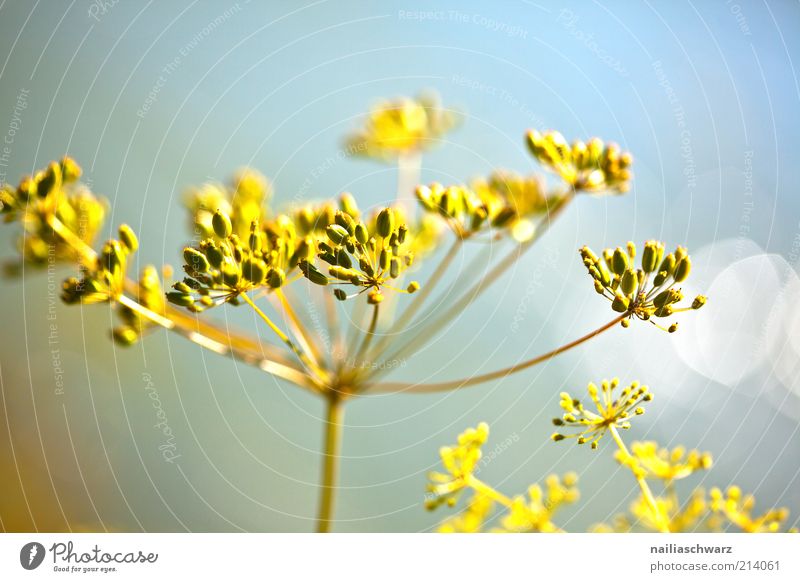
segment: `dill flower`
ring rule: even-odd
[[[629,467],[637,476],[646,477],[654,477],[667,482],[685,478],[697,471],[709,469],[712,465],[712,457],[710,453],[692,450],[687,453],[685,447],[679,446],[671,450],[664,448],[659,448],[656,442],[648,441],[646,442],[635,442],[631,444],[629,455],[621,450],[616,452],[615,457],[620,464]]]
[[[664,256],[664,244],[657,241],[647,241],[644,246],[640,269],[635,269],[636,245],[628,241],[626,248],[604,249],[601,260],[587,245],[578,251],[594,282],[595,290],[609,300],[614,311],[627,316],[621,323],[626,328],[633,317],[653,323],[659,328],[671,333],[677,330],[677,322],[665,327],[655,323],[651,318],[666,318],[680,312],[699,309],[708,301],[704,295],[698,295],[688,307],[677,307],[684,298],[682,291],[675,286],[687,279],[691,269],[691,261],[685,248],[679,246],[675,251]]]
[[[469,486],[469,481],[482,456],[481,447],[488,440],[489,428],[486,423],[481,423],[475,428],[470,428],[459,435],[457,445],[441,447],[439,453],[446,473],[434,472],[429,473],[428,497],[426,501],[426,508],[432,510],[444,504],[452,507],[456,504],[459,494]]]
[[[639,496],[630,506],[630,515],[622,514],[616,515],[610,524],[604,523],[594,525],[589,531],[596,533],[623,533],[639,530],[654,532],[662,532],[660,525],[662,516],[667,515],[667,526],[670,533],[691,533],[699,531],[719,531],[719,520],[709,513],[709,505],[705,492],[701,487],[694,490],[686,502],[682,504],[674,494],[663,496],[655,497],[656,512],[650,503],[643,496]]]
[[[527,145],[535,158],[558,175],[577,192],[601,193],[605,192],[622,193],[628,191],[633,159],[630,153],[621,151],[617,145],[612,143],[606,144],[598,138],[594,138],[585,143],[577,139],[570,145],[558,131],[548,131],[543,134],[535,130],[529,130],[527,134]]]
[[[173,291],[167,293],[167,298],[171,303],[188,308],[196,312],[228,302],[235,304],[242,294],[257,289],[277,289],[283,286],[297,266],[311,257],[314,249],[313,239],[298,237],[292,220],[287,215],[280,215],[266,223],[262,229],[257,221],[251,222],[249,234],[243,242],[233,231],[232,221],[228,215],[218,210],[212,217],[213,237],[205,239],[197,246],[184,248],[184,269],[188,277],[173,285]]]
[[[560,393],[560,406],[565,411],[561,418],[553,418],[553,425],[578,430],[571,434],[553,433],[551,439],[556,442],[569,438],[576,438],[579,445],[591,441],[591,449],[597,449],[600,440],[610,428],[630,429],[630,418],[644,414],[643,403],[651,401],[653,396],[648,387],[635,382],[624,388],[615,396],[615,391],[619,385],[619,379],[603,380],[599,389],[594,383],[589,383],[587,390],[597,412],[587,410],[579,399],[575,399],[566,392]]]
[[[371,110],[364,127],[348,138],[348,149],[350,153],[386,161],[417,153],[430,148],[446,133],[453,129],[459,123],[459,117],[454,111],[443,108],[439,102],[438,96],[431,93],[414,98],[402,97],[377,103]]]
[[[425,212],[441,217],[458,238],[467,239],[477,234],[490,231],[509,232],[513,238],[519,242],[530,240],[535,232],[535,226],[528,218],[548,212],[548,202],[554,206],[555,200],[547,198],[541,179],[537,176],[525,177],[509,172],[495,172],[489,178],[474,181],[470,187],[459,185],[445,186],[439,183],[418,186],[415,192],[417,199]]]
[[[19,221],[25,231],[18,239],[18,246],[21,256],[21,263],[6,265],[7,274],[17,274],[23,262],[40,268],[52,261],[73,261],[80,258],[61,236],[64,228],[80,242],[92,246],[103,224],[108,204],[106,200],[95,196],[78,182],[82,169],[68,156],[57,162],[53,162],[45,169],[22,179],[16,188],[6,184],[0,186],[0,210],[6,222]],[[62,226],[62,232],[55,232],[52,223],[56,218]]]
[[[123,294],[128,260],[129,256],[138,249],[138,239],[128,225],[120,225],[119,230],[119,239],[112,239],[106,242],[96,256],[94,265],[81,267],[82,273],[82,278],[71,277],[63,282],[61,298],[66,304],[91,304],[116,301]]]
[[[551,195],[546,192],[543,176],[535,174],[524,176],[512,171],[504,170],[496,170],[487,178],[476,179],[471,182],[471,187],[481,199],[486,201],[492,215],[504,217],[501,222],[512,238],[518,242],[526,242],[533,238],[536,231],[536,225],[530,218],[542,216],[558,205],[560,195]]]
[[[414,280],[404,290],[391,286],[389,282],[396,279],[413,263],[414,253],[410,249],[409,230],[407,225],[398,221],[398,213],[394,208],[386,207],[378,212],[370,221],[364,222],[346,212],[336,211],[333,223],[326,228],[327,240],[318,243],[318,258],[329,265],[327,276],[308,261],[304,261],[299,265],[306,278],[319,285],[333,284],[338,286],[351,285],[359,290],[349,296],[343,288],[337,287],[334,292],[336,298],[343,301],[368,291],[368,302],[376,305],[384,301],[383,289],[391,289],[399,292],[414,293],[419,289],[419,284]]]
[[[527,498],[523,496],[516,496],[509,511],[501,520],[501,527],[497,531],[513,533],[550,533],[563,531],[552,522],[552,517],[562,506],[576,502],[579,498],[579,491],[577,487],[578,476],[571,472],[560,478],[556,475],[549,475],[545,481],[545,491],[537,483],[529,487]]]
[[[710,505],[712,510],[723,517],[746,533],[772,533],[780,531],[783,524],[789,517],[789,511],[785,508],[773,508],[758,516],[752,515],[755,504],[755,497],[751,494],[744,495],[738,486],[730,486],[724,493],[718,488],[712,489],[710,493],[711,498]]]

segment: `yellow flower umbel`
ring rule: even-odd
[[[473,533],[482,531],[485,524],[489,519],[496,502],[508,512],[501,518],[500,527],[490,531],[513,533],[546,532],[558,532],[563,531],[551,521],[554,514],[563,505],[575,502],[579,496],[577,485],[578,476],[574,473],[568,473],[561,478],[555,475],[547,476],[544,489],[537,483],[529,487],[527,497],[521,495],[510,498],[477,478],[475,474],[481,459],[481,447],[488,439],[489,429],[485,423],[481,423],[476,429],[469,429],[459,436],[457,446],[440,448],[440,454],[446,473],[433,472],[429,474],[430,483],[426,500],[426,508],[433,510],[443,505],[454,506],[463,490],[472,489],[474,495],[463,512],[447,520],[440,526],[439,531],[446,533]]]
[[[574,473],[567,473],[561,479],[556,475],[551,475],[546,478],[544,492],[540,485],[534,484],[528,490],[528,497],[520,496],[515,497],[508,513],[502,518],[500,531],[512,533],[551,533],[564,531],[557,526],[552,521],[553,516],[562,506],[576,502],[579,498],[579,492],[577,488],[578,476]]]
[[[459,239],[467,239],[477,234],[490,231],[503,232],[507,230],[518,243],[530,240],[535,232],[535,225],[528,218],[545,214],[550,206],[556,208],[558,195],[553,195],[549,201],[541,181],[537,176],[527,178],[508,172],[496,172],[487,180],[477,180],[469,187],[460,185],[444,186],[439,183],[418,186],[415,193],[424,211],[441,216]]]
[[[326,228],[327,241],[318,243],[318,258],[329,265],[327,276],[319,269],[307,261],[301,263],[300,268],[309,280],[317,284],[352,285],[359,290],[349,296],[343,288],[336,288],[334,293],[337,299],[344,301],[368,291],[368,303],[376,305],[384,300],[382,290],[386,288],[405,293],[415,293],[420,287],[414,280],[403,290],[390,286],[389,281],[397,279],[404,270],[412,264],[414,255],[408,248],[409,228],[404,224],[398,222],[396,209],[388,207],[381,210],[369,224],[359,220],[347,212],[336,211],[334,222]]]
[[[432,472],[429,475],[428,497],[426,501],[426,507],[432,510],[443,504],[453,507],[456,503],[459,495],[465,488],[470,486],[472,476],[482,455],[481,448],[488,438],[489,428],[486,423],[481,423],[475,428],[471,428],[459,435],[457,445],[441,447],[439,453],[446,473]]]
[[[256,221],[250,225],[250,233],[245,243],[232,231],[232,220],[220,210],[211,217],[215,237],[205,239],[196,247],[185,247],[184,252],[184,269],[188,277],[173,285],[173,291],[167,293],[167,300],[176,305],[186,307],[196,312],[228,302],[238,305],[238,300],[243,294],[256,289],[279,289],[287,282],[287,278],[300,262],[308,259],[313,251],[313,241],[307,238],[301,239],[296,236],[293,223],[287,216],[280,215],[261,229]]]
[[[538,161],[556,173],[577,192],[601,193],[605,192],[623,193],[628,190],[631,177],[630,169],[633,159],[630,153],[621,151],[617,144],[604,144],[602,140],[594,138],[585,143],[577,139],[570,145],[558,131],[548,131],[543,134],[535,130],[529,130],[527,134],[527,144],[531,152]]]
[[[611,429],[630,429],[630,418],[644,414],[643,403],[651,401],[653,397],[648,387],[635,382],[626,387],[616,396],[615,391],[619,385],[619,379],[610,380],[603,380],[599,389],[594,383],[589,383],[587,391],[594,404],[596,411],[587,410],[579,399],[575,399],[566,392],[560,393],[560,405],[565,411],[561,418],[552,419],[555,426],[577,429],[575,433],[566,435],[559,432],[554,433],[551,437],[556,442],[569,438],[576,438],[579,445],[591,441],[591,448],[596,449],[601,438]]]
[[[470,185],[480,199],[484,200],[495,222],[500,222],[516,242],[525,242],[531,240],[536,233],[536,224],[531,218],[541,217],[558,207],[563,195],[548,193],[542,176],[535,174],[524,176],[508,170],[497,170],[486,179],[476,179]]]
[[[640,268],[635,268],[636,246],[630,241],[625,248],[605,249],[601,260],[589,247],[583,246],[579,252],[588,271],[594,282],[595,290],[609,300],[614,311],[623,315],[622,326],[627,327],[631,318],[649,321],[661,329],[671,333],[677,330],[677,322],[665,327],[655,323],[651,318],[666,318],[683,311],[700,309],[706,302],[706,297],[701,295],[696,297],[688,308],[676,306],[684,299],[681,289],[675,286],[687,279],[691,268],[691,261],[684,247],[680,247],[665,256],[663,242],[649,241],[644,244]]]
[[[636,474],[640,474],[644,477],[653,477],[669,483],[673,481],[685,478],[700,470],[708,470],[712,465],[712,457],[710,453],[692,450],[687,453],[684,447],[678,446],[671,450],[664,448],[659,448],[656,442],[648,441],[631,443],[629,456],[623,451],[617,451],[615,457],[620,464],[628,467]]]
[[[712,489],[710,493],[711,499],[711,510],[719,514],[746,533],[772,533],[780,531],[783,524],[789,517],[789,511],[785,508],[770,509],[760,516],[752,516],[756,498],[751,494],[744,495],[738,486],[730,486],[724,494],[719,488]]]
[[[414,98],[402,97],[377,103],[371,110],[364,128],[353,134],[348,140],[348,149],[350,153],[388,161],[421,152],[436,145],[441,137],[456,126],[460,117],[453,111],[442,108],[435,93]]]
[[[53,162],[45,169],[22,179],[16,188],[4,183],[0,188],[0,210],[6,222],[19,221],[23,228],[23,233],[18,239],[18,246],[21,253],[21,262],[8,265],[5,272],[16,275],[23,263],[35,266],[42,267],[53,261],[73,261],[83,258],[60,235],[70,236],[78,244],[92,245],[102,227],[108,203],[103,199],[96,197],[78,182],[82,170],[71,158],[65,157],[59,162]]]
[[[715,521],[708,519],[708,504],[703,489],[696,489],[686,503],[681,504],[675,496],[671,495],[655,497],[656,512],[644,496],[639,496],[630,506],[631,517],[624,515],[617,516],[612,525],[601,525],[594,527],[593,531],[602,533],[611,532],[627,532],[640,530],[659,532],[662,516],[667,516],[669,533],[688,533],[700,530],[709,531],[716,531]]]

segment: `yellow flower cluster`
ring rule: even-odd
[[[559,432],[554,433],[551,437],[556,442],[569,438],[576,438],[579,445],[591,441],[591,448],[596,449],[601,438],[610,430],[630,428],[630,418],[644,414],[643,404],[652,400],[653,396],[648,387],[635,382],[622,389],[618,396],[615,392],[619,385],[619,380],[615,378],[610,381],[603,380],[600,387],[589,382],[587,391],[594,405],[596,412],[585,408],[580,400],[572,397],[567,391],[560,394],[560,405],[564,412],[561,418],[553,418],[553,424],[558,427],[575,428],[577,432],[566,435]]]
[[[364,127],[353,134],[348,140],[348,151],[353,154],[388,161],[429,149],[438,143],[443,135],[454,128],[461,118],[455,111],[443,108],[436,94],[427,94],[416,98],[402,97],[377,103],[371,110]]]
[[[685,447],[679,446],[671,450],[659,447],[657,443],[652,441],[645,442],[635,442],[631,444],[630,455],[623,451],[617,451],[615,455],[618,462],[632,470],[637,475],[643,477],[652,477],[668,482],[685,478],[699,470],[708,470],[712,465],[712,457],[710,453],[692,450],[687,453]]]
[[[302,238],[297,236],[293,223],[285,214],[267,222],[262,229],[257,221],[251,222],[249,234],[244,242],[233,231],[232,220],[228,215],[218,210],[212,217],[212,228],[215,236],[202,240],[198,246],[184,248],[184,269],[188,277],[173,285],[173,291],[167,294],[167,299],[174,304],[198,311],[227,302],[237,303],[238,299],[243,293],[260,288],[277,289],[283,286],[299,263],[311,257],[314,251],[314,241],[308,237]]]
[[[496,503],[504,507],[505,513],[500,519],[499,526],[489,530],[493,532],[522,533],[545,532],[557,532],[561,530],[552,520],[555,513],[564,505],[574,503],[579,497],[577,486],[578,476],[574,473],[568,473],[561,478],[553,474],[546,478],[544,488],[537,484],[530,485],[527,494],[509,498],[477,478],[475,474],[481,459],[481,448],[488,438],[489,431],[487,423],[482,423],[476,428],[467,430],[459,436],[457,446],[440,448],[440,456],[446,473],[432,472],[429,476],[428,496],[426,500],[426,507],[432,510],[444,505],[455,506],[461,493],[468,488],[475,493],[462,512],[448,519],[439,527],[439,531],[445,533],[472,533],[482,531],[490,518]]]
[[[487,179],[474,180],[471,187],[460,185],[445,186],[439,183],[418,186],[415,193],[424,211],[441,217],[458,238],[467,239],[477,234],[493,230],[498,233],[507,232],[518,242],[524,242],[531,239],[535,233],[535,224],[529,219],[545,214],[549,208],[555,208],[561,198],[558,194],[547,197],[540,177],[523,177],[511,172],[495,172]]]
[[[718,513],[735,526],[747,533],[771,533],[780,531],[783,524],[789,517],[789,511],[785,508],[770,509],[761,515],[752,516],[756,498],[750,494],[744,495],[738,486],[731,486],[724,493],[718,488],[712,489],[710,493],[710,505],[712,510]]]
[[[601,259],[588,247],[584,246],[579,250],[582,260],[594,282],[595,290],[609,300],[614,311],[628,316],[621,323],[627,328],[632,317],[647,321],[671,333],[677,330],[677,322],[665,328],[652,321],[652,317],[665,318],[679,312],[700,309],[706,302],[706,297],[701,295],[695,298],[690,307],[676,307],[683,298],[682,289],[674,287],[688,278],[691,267],[691,261],[685,248],[679,246],[675,251],[664,256],[664,244],[656,241],[647,241],[644,246],[640,269],[635,268],[636,246],[633,242],[628,242],[625,248],[605,249]]]
[[[458,499],[459,494],[469,485],[469,481],[481,458],[481,447],[488,440],[489,428],[486,423],[480,423],[477,427],[468,429],[459,435],[457,446],[443,446],[439,452],[442,463],[446,473],[432,472],[429,475],[428,497],[425,504],[428,509],[434,509],[443,504],[454,506]]]
[[[379,211],[371,221],[365,222],[349,213],[341,211],[336,212],[334,222],[326,228],[327,241],[318,243],[319,252],[317,256],[328,265],[328,277],[306,260],[301,265],[302,271],[311,282],[321,285],[326,285],[333,280],[335,285],[353,285],[359,290],[350,296],[340,287],[333,292],[338,300],[345,300],[368,291],[368,303],[377,304],[383,301],[383,288],[414,294],[419,288],[419,284],[413,280],[404,291],[391,286],[387,282],[397,279],[413,262],[414,257],[408,225],[398,221],[398,213],[394,208],[386,207]]]
[[[531,152],[537,160],[557,174],[577,192],[601,193],[605,192],[624,193],[629,189],[629,182],[632,176],[630,169],[633,159],[629,152],[623,152],[616,144],[606,144],[598,138],[594,138],[585,143],[577,139],[570,146],[560,132],[548,131],[543,134],[535,130],[530,130],[527,135],[527,144]]]
[[[17,241],[22,261],[33,266],[44,266],[53,261],[72,261],[80,259],[73,249],[53,228],[52,219],[56,218],[67,231],[80,242],[91,245],[102,227],[107,208],[107,201],[95,196],[87,189],[78,183],[81,173],[80,167],[68,156],[57,162],[53,162],[45,169],[32,176],[25,176],[15,188],[7,184],[0,185],[0,211],[4,216],[5,222],[19,221],[23,227],[23,233]],[[11,274],[18,272],[22,263],[9,265],[7,272]]]

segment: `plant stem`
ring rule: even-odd
[[[155,324],[182,335],[191,341],[218,354],[229,355],[235,359],[254,365],[268,373],[284,379],[318,394],[319,388],[306,373],[290,365],[269,359],[261,355],[256,355],[225,344],[196,332],[177,326],[174,321],[149,309],[126,295],[122,295],[116,299],[122,305]]]
[[[326,381],[326,376],[323,372],[308,356],[305,352],[301,351],[283,331],[275,325],[269,317],[250,299],[246,293],[241,293],[240,297],[244,299],[270,328],[297,356],[302,362],[322,380]]]
[[[352,363],[353,367],[357,369],[361,367],[364,362],[361,362],[361,359],[367,351],[374,335],[377,325],[379,313],[379,304],[375,304],[371,320],[362,342],[358,350],[354,356]]]
[[[488,498],[510,509],[514,503],[510,498],[486,484],[472,475],[470,475],[467,481],[468,485],[475,491],[482,494]]]
[[[598,328],[581,337],[555,349],[528,360],[502,369],[476,376],[443,382],[426,384],[415,384],[409,387],[407,383],[379,383],[372,386],[369,392],[390,392],[402,390],[411,393],[427,393],[444,391],[463,388],[500,378],[504,378],[515,373],[549,360],[597,336],[611,328],[630,315],[628,313],[624,313]]]
[[[342,434],[342,425],[344,414],[344,404],[339,394],[333,391],[328,394],[326,401],[326,415],[324,439],[324,448],[318,519],[317,524],[317,533],[330,533],[333,521],[335,497],[335,489],[337,484]]]
[[[671,533],[667,521],[659,509],[657,503],[649,486],[643,477],[636,476],[637,482],[642,492],[643,496],[650,507],[656,520],[659,530],[663,533]],[[624,442],[620,436],[615,425],[611,424],[609,429],[620,451],[629,458],[631,456]]]
[[[302,350],[308,354],[308,356],[315,368],[319,368],[318,357],[318,353],[314,346],[309,339],[310,335],[300,319],[292,307],[285,293],[280,288],[276,290],[276,294],[289,319],[290,323],[294,329],[297,336],[297,340]]]

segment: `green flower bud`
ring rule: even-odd
[[[619,246],[614,251],[611,263],[611,268],[613,272],[617,275],[622,275],[625,271],[628,265],[628,255]]]
[[[392,258],[390,265],[390,277],[394,279],[399,276],[400,268],[400,261],[396,258]]]
[[[269,286],[274,289],[280,288],[284,283],[286,278],[285,273],[283,269],[277,268],[271,268],[267,276],[267,281]]]
[[[221,267],[224,257],[223,252],[217,247],[213,245],[210,245],[205,248],[205,254],[207,258],[210,265],[217,269]]]
[[[193,305],[194,301],[192,296],[179,291],[171,291],[166,293],[167,300],[171,303],[179,306],[186,307]]]
[[[366,244],[369,238],[369,234],[366,226],[362,223],[358,223],[355,228],[355,237],[357,241],[361,244]]]
[[[128,249],[129,252],[136,252],[139,246],[138,239],[131,227],[126,224],[121,224],[118,230],[120,240],[124,246]]]
[[[664,258],[659,268],[659,274],[662,272],[666,272],[667,276],[672,275],[676,265],[676,257],[671,253]]]
[[[226,239],[232,234],[232,226],[230,218],[227,214],[223,213],[218,209],[212,217],[212,226],[215,233],[220,239]]]
[[[186,265],[193,271],[201,273],[205,273],[209,271],[210,265],[206,256],[196,249],[190,247],[186,247],[183,254]],[[219,257],[221,259],[221,253]]]
[[[242,266],[242,274],[244,278],[253,283],[258,285],[263,281],[267,273],[267,267],[264,261],[260,259],[248,258],[243,261]]]
[[[664,247],[661,243],[654,241],[648,241],[645,245],[642,257],[642,268],[645,273],[651,273],[655,271],[662,259]]]
[[[337,300],[341,301],[345,301],[347,298],[345,291],[339,288],[338,288],[334,290],[334,295]]]
[[[674,280],[679,283],[684,281],[688,276],[690,272],[691,266],[691,262],[689,256],[684,256],[677,264],[673,276]]]
[[[627,297],[625,297],[617,293],[612,303],[612,309],[619,313],[623,313],[627,311],[629,307],[630,303]]]
[[[313,283],[324,286],[329,284],[329,279],[313,265],[307,261],[302,261],[298,264],[300,269],[306,277]]]
[[[135,329],[128,326],[124,326],[113,329],[112,333],[112,337],[115,343],[123,347],[127,347],[136,343],[139,337]]]
[[[326,231],[327,235],[334,244],[339,245],[349,236],[349,234],[346,229],[342,226],[338,224],[332,224],[327,227]]]
[[[630,296],[635,290],[638,284],[638,279],[635,272],[629,268],[623,273],[621,280],[620,286],[622,291],[625,295]]]
[[[705,305],[707,301],[707,300],[706,296],[700,295],[698,295],[693,301],[691,307],[695,310],[699,309]]]
[[[221,269],[222,279],[225,284],[230,287],[234,287],[237,286],[240,280],[240,274],[238,269],[236,266],[229,263],[224,263]]]
[[[376,220],[377,230],[380,237],[388,237],[395,229],[395,220],[394,211],[390,208],[384,208],[379,213]]]

